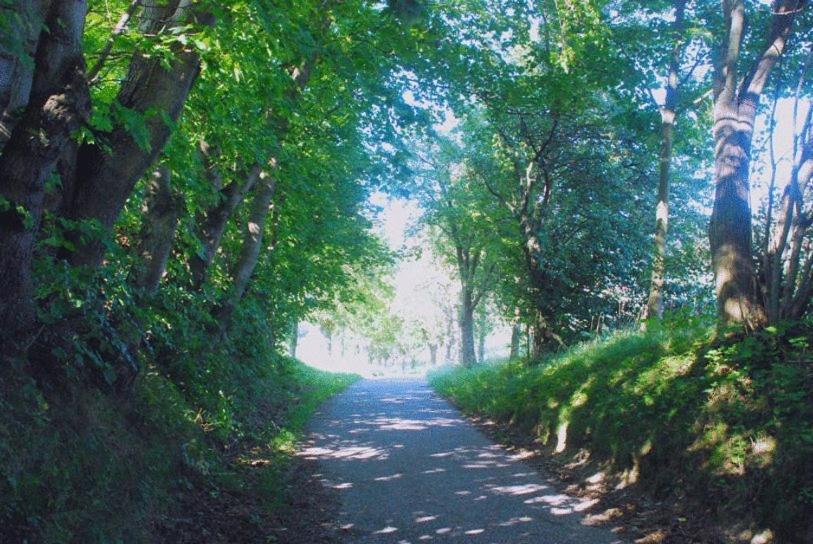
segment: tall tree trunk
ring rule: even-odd
[[[228,320],[245,293],[259,258],[262,247],[265,227],[276,188],[275,180],[268,173],[263,171],[260,175],[245,231],[241,252],[235,265],[232,274],[234,282],[229,294],[216,313],[223,323]]]
[[[660,108],[661,120],[661,137],[659,167],[659,178],[651,280],[649,295],[643,317],[644,321],[650,318],[662,318],[664,309],[665,261],[666,257],[669,213],[669,198],[673,148],[673,137],[678,95],[679,73],[685,15],[687,0],[675,0],[675,21],[673,27],[677,34],[669,64],[664,105]]]
[[[137,248],[139,260],[133,267],[131,274],[133,284],[140,289],[135,302],[144,308],[158,291],[161,281],[166,271],[180,216],[184,208],[183,198],[171,189],[171,172],[167,166],[157,167],[146,184],[145,194],[142,208],[143,220]],[[115,384],[118,391],[127,394],[132,393],[134,382],[140,370],[137,355],[141,349],[145,338],[145,326],[138,314],[133,314],[128,327],[114,327],[114,331],[121,335],[122,345],[127,344],[124,350],[118,348],[107,356],[112,360],[117,360],[124,363],[116,366],[117,377]]]
[[[213,263],[229,220],[248,192],[253,188],[260,176],[260,167],[254,165],[244,180],[232,182],[220,190],[219,201],[215,206],[205,212],[199,221],[199,230],[198,237],[202,244],[202,251],[192,256],[189,263],[192,275],[193,289],[200,289],[207,279],[209,270]]]
[[[0,63],[0,153],[11,136],[14,127],[21,117],[29,101],[34,74],[36,50],[43,26],[52,0],[10,0],[0,5],[0,17],[5,23],[0,30]]]
[[[460,365],[469,366],[477,362],[476,358],[474,336],[474,311],[473,296],[471,290],[464,287],[461,291],[461,300],[459,321],[460,335]]]
[[[753,129],[760,98],[771,72],[785,49],[795,15],[806,6],[802,0],[776,0],[773,4],[773,13],[767,46],[740,85],[737,70],[745,28],[745,5],[743,0],[726,0],[723,5],[727,31],[722,58],[716,70],[714,117],[715,163],[715,197],[709,232],[719,316],[723,323],[742,325],[749,331],[763,326],[767,319],[764,308],[758,297],[752,257],[752,241],[749,174]]]
[[[221,204],[209,213],[203,223],[200,237],[204,244],[203,255],[194,257],[190,263],[193,277],[193,287],[199,288],[203,283],[215,256],[228,220],[247,192],[260,182],[260,186],[255,197],[252,215],[261,213],[257,207],[261,205],[266,198],[264,209],[266,214],[275,190],[275,182],[263,174],[260,166],[256,165],[251,168],[246,181],[240,185],[231,184],[223,191]],[[234,275],[235,283],[231,296],[220,306],[216,313],[225,317],[230,316],[248,286],[248,282],[258,259],[262,238],[261,232],[259,242],[255,247],[248,234]],[[285,94],[292,104],[297,101],[303,89],[307,86],[318,58],[313,52],[301,65],[290,68],[292,86]],[[290,120],[286,117],[275,115],[273,121],[278,139],[283,140],[287,133]],[[276,167],[276,158],[270,158],[269,164]],[[326,16],[325,29],[329,26],[331,19]],[[208,151],[202,149],[205,159]],[[264,215],[262,221],[263,227],[266,220]],[[210,170],[213,165],[208,164]]]
[[[539,312],[534,320],[531,329],[531,359],[539,359],[544,354],[545,348],[545,338],[544,329],[548,326],[546,321]]]
[[[530,285],[531,295],[536,305],[535,316],[531,327],[532,345],[529,350],[531,358],[539,358],[544,353],[546,344],[553,339],[559,346],[565,345],[560,337],[551,330],[546,314],[544,302],[544,289],[548,281],[540,259],[542,248],[537,232],[541,229],[541,221],[540,210],[536,209],[533,214],[522,213],[520,217],[520,227],[525,239],[523,248]],[[549,194],[545,199],[549,201]]]
[[[438,346],[439,348],[438,344],[434,343],[430,343],[429,345],[430,355],[430,365],[432,366],[436,366],[437,364]]]
[[[141,261],[137,267],[135,283],[149,295],[153,295],[158,289],[161,279],[165,274],[180,216],[183,210],[183,199],[173,192],[170,183],[170,171],[168,167],[163,166],[156,169],[148,183],[142,211],[144,218],[138,249]]]
[[[751,219],[748,173],[751,136],[736,128],[738,122],[726,120],[728,116],[736,116],[736,108],[729,104],[719,104],[715,107],[717,154],[715,162],[715,198],[709,233],[719,315],[724,323],[742,324],[749,329],[759,328],[765,322],[765,316],[756,295],[751,246],[752,242]]]
[[[28,106],[0,155],[0,290],[0,329],[4,338],[14,344],[20,338],[20,333],[29,329],[34,319],[34,307],[31,266],[36,233],[43,213],[45,180],[52,170],[63,147],[68,143],[73,132],[88,118],[90,110],[89,92],[85,82],[82,49],[82,37],[87,6],[84,0],[68,0],[53,4],[47,16],[48,31],[44,31],[40,38],[35,61],[35,72]],[[10,344],[1,346],[3,353],[12,348]]]
[[[150,167],[163,149],[171,133],[170,122],[177,122],[200,67],[200,60],[197,51],[176,41],[173,46],[173,56],[167,67],[164,59],[138,52],[134,55],[127,75],[117,97],[117,104],[136,114],[144,116],[147,136],[144,141],[137,139],[126,126],[119,126],[109,132],[97,135],[97,143],[84,143],[77,151],[74,182],[69,184],[74,191],[63,199],[62,214],[70,220],[97,220],[107,232],[112,228],[135,184]],[[174,32],[189,24],[202,27],[214,25],[213,17],[188,0],[176,0],[167,7],[152,5],[144,7],[141,30],[146,35]],[[82,244],[77,233],[74,237],[76,250],[61,255],[74,265],[95,267],[101,262],[104,244],[99,239]]]
[[[649,294],[643,317],[644,320],[651,318],[662,318],[664,310],[665,262],[666,258],[669,212],[670,173],[673,143],[673,126],[674,112],[662,111],[662,127],[661,158],[656,216],[651,279]]]
[[[538,360],[545,352],[548,345],[555,344],[557,348],[567,347],[561,337],[553,331],[547,318],[543,312],[540,310],[536,312],[533,324],[532,331],[533,343],[531,357]]]

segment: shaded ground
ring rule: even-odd
[[[335,495],[323,487],[317,476],[317,467],[313,461],[298,459],[290,463],[278,478],[285,483],[285,489],[281,490],[278,502],[259,497],[256,491],[249,488],[241,491],[200,478],[195,482],[191,482],[173,513],[161,521],[158,527],[157,542],[169,544],[266,544],[273,543],[298,544],[339,544],[338,529],[334,521],[338,506]],[[262,477],[263,466],[258,465],[247,468],[242,477],[252,481]]]
[[[325,373],[297,365],[293,370],[296,374],[288,375],[278,382],[280,391],[254,401],[251,412],[242,418],[241,433],[234,433],[226,443],[212,439],[210,456],[202,467],[179,466],[171,509],[154,523],[154,537],[150,542],[173,544],[265,544],[274,543],[297,544],[329,544],[337,542],[336,513],[338,509],[337,497],[333,491],[324,487],[319,479],[317,462],[294,456],[295,442],[313,412],[325,398],[338,392],[357,379],[353,376]]]
[[[469,415],[469,420],[485,434],[506,447],[510,451],[521,452],[527,462],[540,471],[555,475],[565,493],[592,503],[585,512],[591,522],[612,524],[626,540],[638,544],[717,544],[738,541],[733,532],[725,532],[716,522],[714,515],[697,504],[693,504],[679,492],[672,493],[668,500],[655,500],[633,485],[629,485],[625,480],[624,474],[608,473],[602,465],[591,461],[585,451],[553,456],[550,447],[546,447],[530,435],[518,431],[509,425]]]
[[[487,438],[445,401],[436,396],[422,380],[379,380],[360,382],[324,405],[311,424],[311,434],[300,455],[304,460],[317,462],[320,469],[316,476],[338,496],[337,524],[344,543],[408,544],[426,542],[611,544],[624,540],[607,527],[588,526],[583,513],[595,503],[590,499],[580,499],[562,493],[553,478],[527,465],[522,454],[513,454]]]

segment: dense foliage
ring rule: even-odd
[[[1,541],[173,541],[192,529],[204,535],[206,527],[176,527],[184,503],[199,494],[248,493],[252,483],[235,456],[255,444],[270,457],[315,404],[351,381],[308,371],[282,356],[297,323],[311,313],[359,298],[356,279],[390,260],[389,252],[372,233],[368,194],[387,185],[397,164],[389,153],[375,151],[401,127],[418,122],[398,93],[400,66],[423,45],[422,37],[392,11],[366,2],[122,2],[3,2],[0,8],[2,35],[2,135],[0,142],[2,290],[2,477]],[[270,499],[244,520],[263,540],[267,513]],[[274,492],[276,460],[258,477]]]

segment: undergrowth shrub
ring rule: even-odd
[[[106,384],[108,380],[88,379],[106,370],[81,359],[60,360],[59,353],[50,354],[53,361],[49,377],[22,362],[0,365],[0,542],[156,542],[156,526],[186,491],[199,479],[245,489],[241,474],[231,465],[235,444],[248,439],[266,449],[272,461],[263,484],[270,500],[281,491],[278,473],[306,420],[320,401],[350,384],[355,377],[318,372],[277,353],[267,320],[248,305],[238,311],[224,333],[210,320],[210,300],[170,288],[148,306],[127,309],[125,304],[107,303],[108,318],[120,324],[126,319],[134,321],[143,337],[141,368],[130,395],[122,395]],[[88,341],[87,357],[99,356]],[[117,293],[112,289],[106,296],[113,299]],[[81,343],[88,338],[79,336],[73,340]]]

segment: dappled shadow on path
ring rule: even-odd
[[[521,543],[528,542],[598,544],[621,542],[621,538],[606,529],[586,526],[581,514],[595,502],[568,496],[557,491],[552,480],[536,472],[523,462],[523,455],[510,453],[478,432],[454,409],[433,394],[421,381],[363,381],[327,404],[313,422],[311,436],[299,455],[319,463],[323,484],[339,492],[342,506],[339,521],[348,542],[401,544],[408,543],[461,541],[483,543]]]

